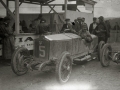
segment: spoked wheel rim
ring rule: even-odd
[[[102,56],[101,54],[101,62],[102,66],[107,67],[105,66],[109,66],[110,62],[112,59],[112,50],[111,46],[107,44],[106,46],[105,44],[105,48],[104,46],[101,52]]]
[[[104,62],[107,66],[110,62],[111,58],[111,52],[109,48],[108,48],[103,52],[105,53],[103,57],[104,57],[105,61],[104,59]]]
[[[115,53],[113,56],[113,61],[116,62],[119,60],[120,60],[120,56],[119,58],[120,54],[119,53]]]
[[[100,60],[101,56],[100,58],[101,54],[100,56],[101,53],[100,53],[102,49],[105,44],[105,42],[103,41],[101,41],[98,46],[98,60]]]
[[[56,66],[56,78],[59,83],[62,84],[66,83],[69,79],[71,74],[72,68],[72,60],[69,53],[68,52],[65,52],[61,55],[60,59],[58,59]]]
[[[30,62],[30,60],[29,55],[27,50],[23,48],[21,48],[17,50],[16,51],[13,55],[12,61],[11,65],[12,63],[12,69],[15,74],[20,75],[21,75],[25,74],[28,70],[28,68],[27,67]]]
[[[66,56],[65,58],[60,69],[61,77],[61,78],[63,81],[67,81],[69,79],[71,71],[71,62]]]

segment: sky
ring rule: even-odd
[[[110,17],[120,17],[120,0],[94,0],[98,2],[97,3],[95,6],[94,16],[99,17],[99,16]],[[30,13],[39,13],[40,11],[40,7],[39,6],[35,6],[27,4],[22,4],[20,10],[21,13],[27,13],[25,12]],[[0,14],[0,16],[5,16],[6,11],[5,11],[4,7],[0,4],[0,12],[3,12],[1,13]],[[64,0],[55,0],[57,1],[53,3],[60,3],[58,4],[62,3],[60,4],[64,3]],[[13,12],[14,9],[14,4],[15,3],[11,2],[10,7]],[[48,12],[50,9],[47,7],[46,6],[43,10],[43,11]],[[55,10],[57,11],[61,11],[63,10],[58,7],[56,7]],[[74,2],[68,2],[71,3],[76,3]],[[85,8],[81,8],[84,9],[85,11]],[[2,0],[4,1],[6,0]]]
[[[98,2],[95,6],[95,16],[97,16],[101,15],[107,17],[120,17],[120,0],[95,0]]]

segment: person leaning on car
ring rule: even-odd
[[[97,27],[96,28],[95,32],[98,37],[98,44],[100,41],[104,41],[106,44],[107,40],[107,35],[108,37],[107,33],[108,35],[108,30],[106,25],[104,21],[104,17],[102,16],[101,16],[97,19],[99,19],[99,22]]]
[[[60,32],[63,33],[63,32],[70,33],[75,33],[75,29],[74,31],[73,26],[71,22],[70,23],[70,19],[67,18],[66,20],[65,18],[66,24],[64,24]]]
[[[85,18],[82,18],[81,27],[81,31],[80,29],[79,35],[80,35],[82,39],[84,39],[88,42],[92,42],[93,39],[92,38],[88,30],[88,27],[86,23],[85,22]]]
[[[89,31],[90,33],[96,35],[95,30],[98,24],[97,22],[97,18],[94,17],[93,19],[93,23],[90,24]]]

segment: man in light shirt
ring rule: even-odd
[[[94,17],[93,19],[93,23],[90,24],[89,31],[90,33],[96,35],[95,32],[95,30],[98,24],[97,23],[97,18]]]

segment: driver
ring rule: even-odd
[[[65,19],[66,23],[67,24],[64,24],[60,32],[63,33],[63,32],[70,33],[75,33],[75,29],[74,31],[73,26],[71,22],[70,23],[70,19]]]

